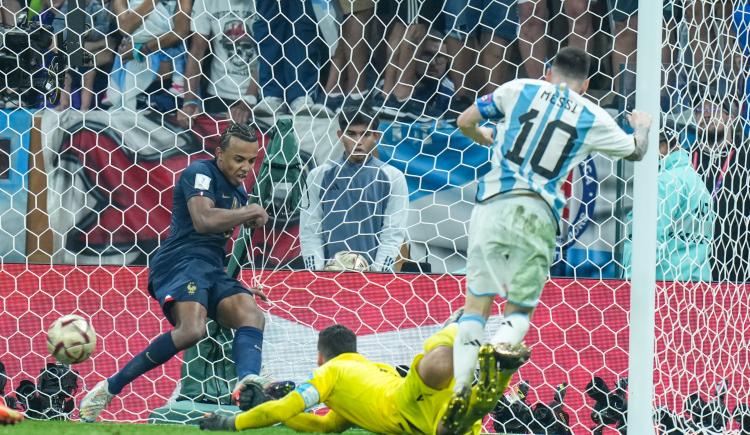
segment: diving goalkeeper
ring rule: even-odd
[[[453,380],[452,348],[458,325],[453,323],[427,339],[424,344],[424,352],[416,356],[407,375],[402,378],[392,365],[373,362],[356,352],[356,335],[343,325],[330,326],[320,333],[318,343],[318,366],[312,377],[282,399],[268,402],[235,416],[208,414],[200,421],[200,428],[206,430],[240,430],[265,427],[280,423],[297,431],[312,432],[341,432],[352,426],[357,426],[372,432],[388,434],[451,434],[479,433],[482,419],[495,405],[518,367],[529,358],[529,350],[524,346],[515,346],[512,352],[497,354],[490,345],[482,346],[479,355],[480,374],[478,383],[472,388],[471,400],[467,406],[450,406]],[[441,418],[449,414],[452,421],[461,421],[461,430],[449,432],[442,427]],[[322,402],[331,410],[326,415],[319,415],[303,412],[307,409]]]

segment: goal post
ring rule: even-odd
[[[642,161],[635,164],[634,173],[633,224],[633,251],[638,253],[632,260],[633,274],[631,278],[628,385],[628,405],[627,426],[628,432],[649,435],[654,433],[653,412],[653,394],[655,329],[654,314],[656,294],[656,263],[657,179],[659,146],[659,134],[662,123],[660,100],[662,84],[662,30],[663,0],[639,0],[636,79],[636,109],[651,114],[653,118],[652,128],[649,132],[649,149]]]

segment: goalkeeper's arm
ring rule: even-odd
[[[235,426],[236,430],[267,427],[278,423],[282,423],[305,411],[305,403],[301,395],[297,392],[293,391],[281,399],[266,402],[256,407],[237,415],[235,419]]]
[[[240,414],[233,416],[211,413],[204,415],[199,424],[200,429],[212,431],[237,431],[246,429],[267,427],[287,420],[304,411],[305,407],[304,401],[299,393],[293,392],[282,399],[267,402],[254,408]]]
[[[267,402],[233,417],[224,417],[213,414],[206,415],[200,425],[201,429],[208,430],[241,430],[267,427],[279,423],[283,423],[294,430],[302,432],[343,432],[351,424],[333,411],[323,416],[305,413],[305,402],[300,392],[294,391],[281,399]]]

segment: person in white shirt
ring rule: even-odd
[[[203,111],[213,115],[223,115],[230,114],[233,121],[240,124],[246,124],[251,117],[252,108],[257,104],[258,87],[257,82],[257,46],[252,36],[252,24],[254,20],[255,4],[254,0],[194,0],[191,24],[193,32],[190,43],[185,75],[188,79],[188,90],[183,101],[182,111],[178,112],[178,120],[186,124],[189,118]],[[213,58],[208,76],[207,96],[201,100],[199,92],[201,75],[200,64],[207,54],[212,54]]]

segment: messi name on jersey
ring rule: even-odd
[[[549,89],[547,89],[542,91],[539,97],[541,100],[545,100],[554,106],[561,107],[569,111],[574,114],[576,114],[581,111],[581,106],[577,103],[571,98],[562,93],[554,92]]]

